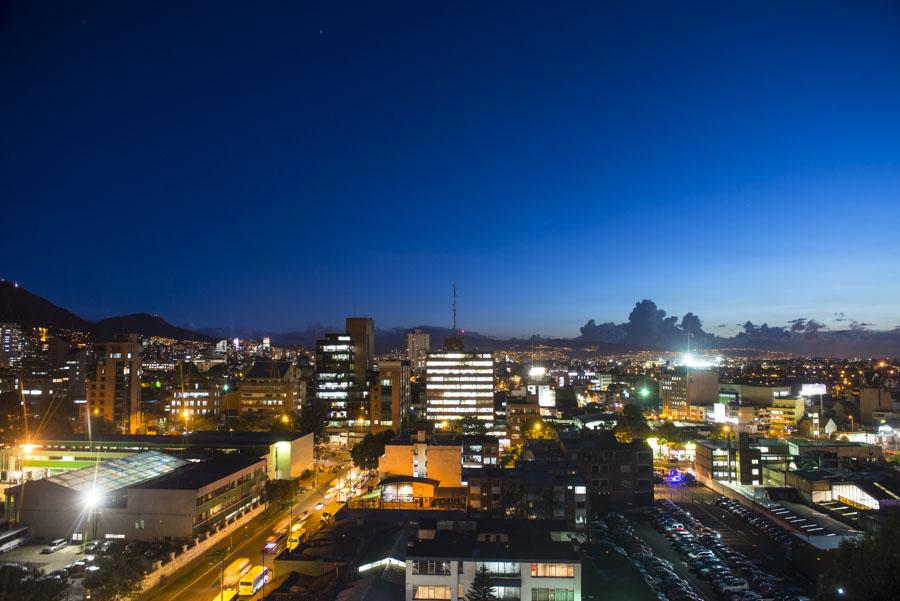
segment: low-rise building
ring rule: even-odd
[[[18,517],[19,523],[29,526],[34,536],[49,539],[62,538],[74,541],[106,538],[150,541],[161,540],[189,540],[261,502],[266,478],[266,460],[252,457],[221,457],[200,462],[191,462],[160,452],[148,451],[9,488],[6,492],[8,512]]]
[[[444,529],[439,528],[427,532],[420,529],[419,538],[407,549],[405,601],[428,599],[462,601],[470,588],[478,570],[483,567],[489,572],[495,595],[500,599],[543,601],[581,601],[582,566],[580,556],[562,527],[556,532],[549,523],[511,520],[480,520]]]

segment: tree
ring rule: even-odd
[[[623,442],[627,442],[635,438],[646,438],[651,431],[640,407],[633,404],[628,404],[623,407],[622,413],[618,419],[614,429],[616,438]]]
[[[225,428],[230,430],[239,431],[269,431],[271,423],[268,417],[258,415],[249,414],[241,416],[227,416],[225,422]]]
[[[511,445],[508,449],[504,451],[501,457],[501,463],[504,467],[509,466],[514,466],[516,461],[520,460],[522,457],[524,449],[523,445],[520,444],[516,445]]]
[[[294,412],[287,412],[274,418],[271,423],[270,427],[270,431],[275,432],[297,432],[301,431],[300,424],[300,416]]]
[[[316,402],[308,402],[302,407],[297,425],[300,432],[307,433],[313,433],[315,444],[321,444],[325,442],[327,437],[326,432],[326,423],[327,415],[324,409]]]
[[[496,596],[494,588],[491,583],[490,574],[486,567],[482,564],[476,573],[472,583],[465,597],[466,601],[497,601],[498,597]]]
[[[43,578],[43,574],[39,571],[34,569],[28,569],[13,565],[0,566],[0,599],[15,599],[19,601],[55,601],[62,599],[66,588],[66,583],[53,579]]]
[[[266,499],[270,506],[277,510],[288,506],[293,500],[297,485],[294,480],[280,479],[266,481],[265,486],[265,491]]]
[[[857,601],[872,601],[897,598],[897,591],[900,591],[900,572],[896,568],[900,560],[900,517],[892,516],[880,523],[876,533],[867,535],[859,541],[842,543],[831,566],[819,576],[816,600],[821,601],[836,601],[846,599]]]
[[[215,431],[219,425],[219,420],[215,417],[211,415],[199,415],[191,416],[187,422],[187,425],[191,431]]]
[[[658,438],[669,443],[675,443],[682,442],[683,436],[679,428],[670,422],[665,422],[656,429],[655,433]]]
[[[449,427],[450,431],[457,434],[470,435],[484,435],[486,432],[486,427],[485,422],[473,416],[467,416],[460,419],[451,421]]]
[[[557,432],[554,425],[545,421],[538,417],[533,417],[525,421],[521,427],[521,432],[524,438],[532,440],[553,440],[557,438]]]
[[[123,553],[119,553],[106,557],[99,557],[95,563],[100,569],[85,575],[84,587],[92,590],[91,598],[101,601],[115,601],[128,598],[135,592],[143,578],[143,572],[146,566],[140,561]]]
[[[378,460],[384,453],[384,447],[387,442],[394,438],[395,434],[392,430],[387,430],[376,434],[369,433],[358,443],[351,450],[351,456],[353,461],[356,466],[362,469],[374,469],[378,467]]]

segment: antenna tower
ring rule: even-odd
[[[457,336],[457,310],[456,289],[456,285],[454,281],[452,288],[452,326],[453,336]]]

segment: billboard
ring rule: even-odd
[[[821,395],[826,395],[826,384],[802,384],[800,391],[800,396],[809,397]]]

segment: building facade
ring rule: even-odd
[[[252,366],[239,384],[237,399],[239,403],[237,409],[239,416],[254,415],[275,418],[290,412],[299,412],[301,395],[300,390],[301,383],[296,366],[290,361],[258,360]]]
[[[494,423],[494,383],[492,354],[476,351],[468,352],[463,350],[461,344],[450,343],[442,350],[428,354],[426,365],[426,409],[427,419],[443,427],[447,422],[468,417],[474,417],[484,422],[489,429]]]
[[[87,403],[82,405],[92,418],[99,417],[111,422],[120,432],[131,433],[139,431],[141,422],[140,415],[141,348],[137,334],[116,335],[111,341],[95,345],[92,366],[88,369],[87,386]]]
[[[536,601],[581,601],[582,568],[580,556],[563,532],[554,533],[548,524],[515,520],[480,520],[466,529],[437,529],[426,533],[420,528],[419,538],[408,548],[406,562],[405,601],[429,599],[463,601],[479,569],[484,566],[489,572],[495,595],[501,600]]]
[[[12,323],[0,323],[0,366],[7,366],[12,367],[17,366],[24,354],[25,346],[25,339],[19,325]]]
[[[428,353],[430,352],[430,334],[419,329],[406,333],[407,359],[410,361],[411,367],[416,374],[424,373]]]
[[[664,373],[660,379],[660,397],[662,405],[662,412],[665,418],[673,420],[690,421],[690,405],[710,405],[718,400],[718,373],[713,370],[701,370],[682,367],[670,372]]]
[[[410,413],[410,362],[405,360],[380,360],[372,375],[369,393],[370,416],[372,429],[376,431],[391,429],[397,431],[402,421]]]

